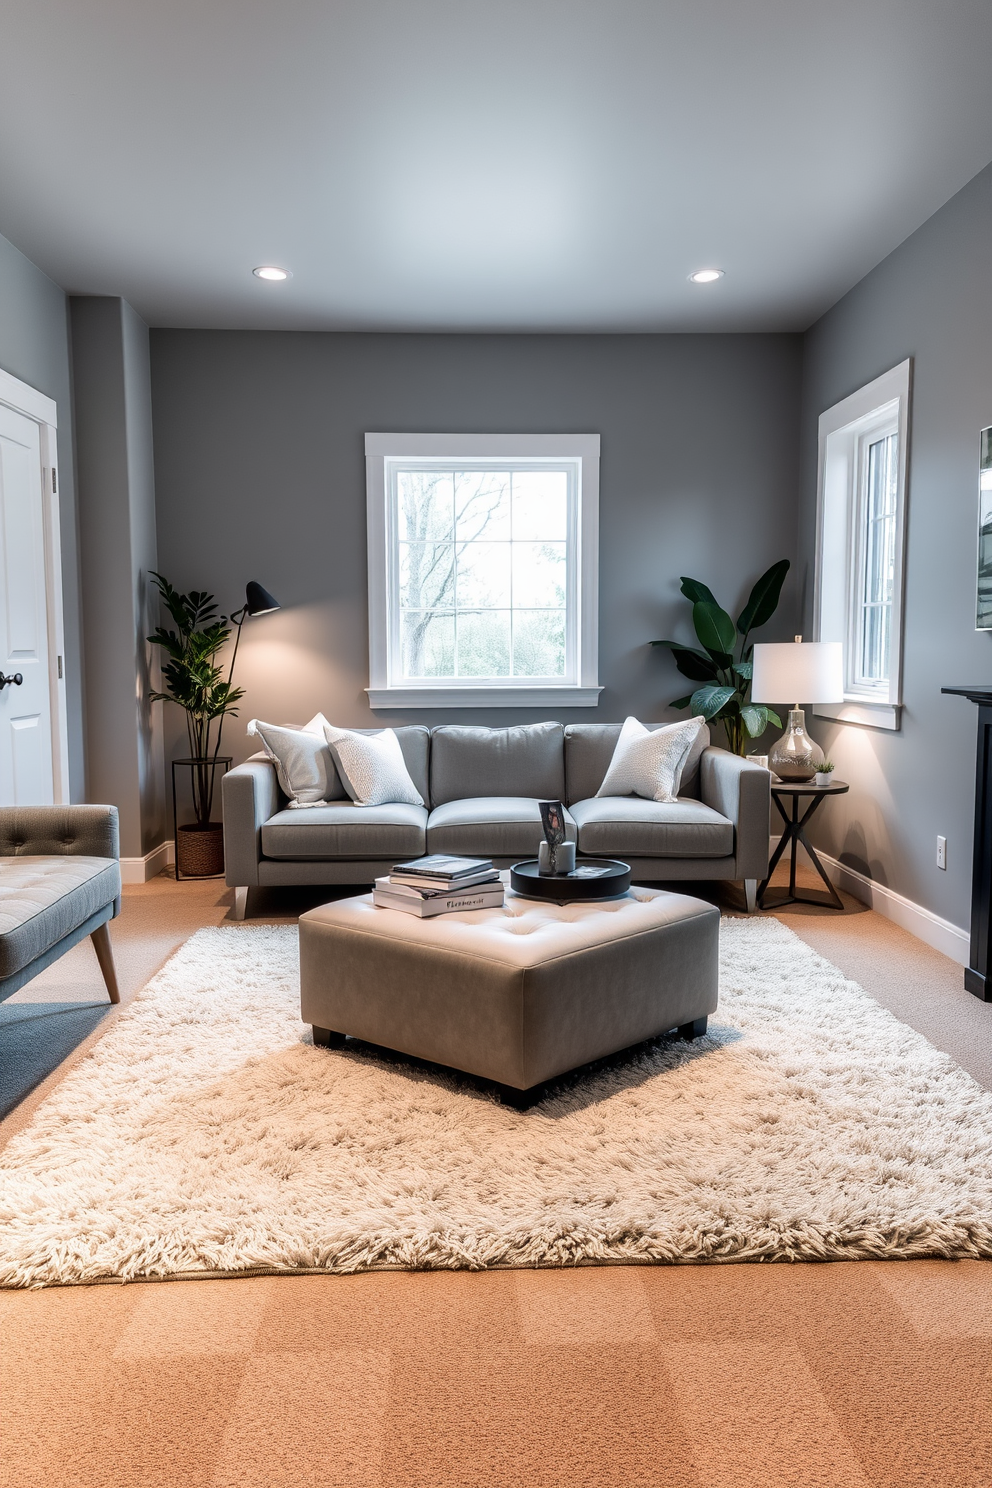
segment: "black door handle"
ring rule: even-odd
[[[5,676],[0,669],[0,691],[8,685],[22,685],[23,679],[22,674],[18,673]]]

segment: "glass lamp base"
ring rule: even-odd
[[[768,768],[783,781],[804,782],[812,779],[822,766],[824,755],[819,745],[809,737],[805,730],[804,710],[798,708],[789,711],[787,731],[771,748],[768,758]]]

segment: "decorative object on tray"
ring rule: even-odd
[[[160,573],[150,574],[177,629],[159,626],[147,641],[162,648],[168,657],[161,669],[166,691],[151,693],[152,700],[175,701],[185,711],[190,750],[191,777],[194,823],[176,827],[176,875],[194,877],[216,876],[224,871],[223,825],[211,819],[224,718],[236,714],[243,689],[233,689],[233,675],[242,625],[247,617],[270,613],[281,606],[255,581],[247,583],[245,607],[229,616],[218,616],[215,596],[203,591],[178,592]],[[237,633],[226,680],[217,659],[232,635],[232,625]]]
[[[693,603],[692,620],[702,650],[668,640],[655,641],[650,644],[670,648],[679,672],[699,685],[692,695],[672,702],[672,708],[692,708],[693,713],[724,724],[730,751],[743,756],[748,738],[760,737],[771,722],[781,728],[781,719],[767,707],[754,702],[751,691],[753,645],[749,641],[751,632],[769,622],[777,607],[783,583],[791,564],[784,558],[767,570],[755,583],[748,600],[736,622],[717,602],[709,588],[700,581],[682,576],[681,593]],[[740,636],[737,657],[733,652]]]
[[[504,886],[491,860],[443,855],[429,855],[422,858],[394,866],[389,876],[377,878],[373,890],[373,903],[380,908],[396,909],[422,918],[459,911],[501,907],[504,901]]]
[[[597,794],[599,798],[634,795],[653,801],[671,803],[677,800],[683,775],[691,773],[709,742],[709,732],[702,714],[689,720],[650,730],[633,717],[626,718],[605,776]]]
[[[539,871],[543,876],[565,873],[573,870],[575,865],[575,844],[565,841],[565,809],[562,801],[538,801],[545,838],[539,845]]]
[[[815,777],[815,782],[818,787],[825,787],[832,784],[835,767],[832,761],[824,760]]]
[[[588,858],[579,861],[571,872],[552,875],[542,872],[539,859],[525,860],[512,866],[510,873],[510,885],[514,892],[524,897],[542,899],[557,903],[604,900],[622,898],[630,889],[631,866],[616,860]]]
[[[813,704],[842,702],[844,697],[843,648],[840,642],[804,642],[798,634],[792,644],[759,644],[754,647],[753,670],[753,696],[762,700],[796,699]],[[822,767],[824,756],[821,747],[806,734],[804,711],[797,700],[789,710],[787,730],[769,751],[768,761],[770,770],[784,782],[809,782]]]

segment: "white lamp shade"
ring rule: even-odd
[[[795,642],[778,644],[755,643],[753,654],[753,671],[751,700],[756,703],[823,704],[843,701],[843,648],[840,642]]]

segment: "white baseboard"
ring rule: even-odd
[[[174,841],[168,840],[142,857],[120,858],[120,865],[122,882],[126,884],[144,883],[155,877],[167,867],[174,865],[175,859]]]
[[[967,930],[952,923],[825,853],[818,850],[818,855],[832,882],[891,921],[962,966],[969,966],[970,935]],[[777,845],[778,838],[772,838],[772,852]],[[805,861],[806,855],[800,847],[801,858]]]

